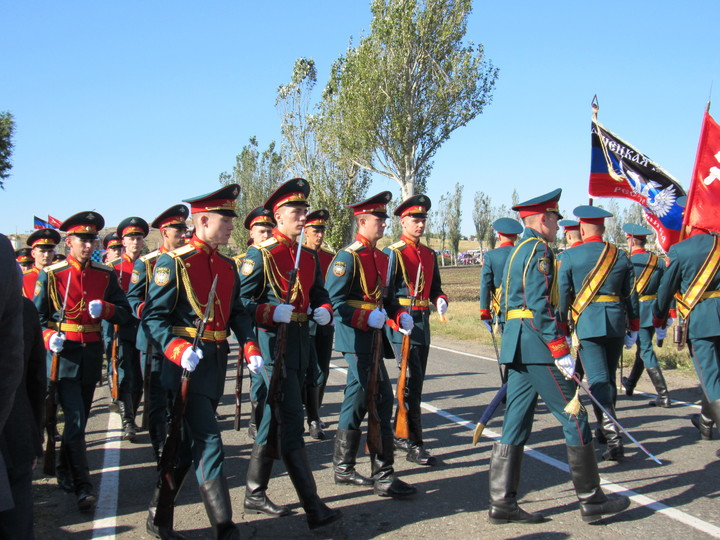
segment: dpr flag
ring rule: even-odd
[[[659,244],[666,252],[672,244],[679,242],[683,211],[675,200],[686,193],[674,178],[643,154],[598,123],[594,113],[591,132],[591,170],[589,182],[589,195],[596,197],[616,197],[634,200],[643,206],[645,218],[650,226],[656,231]]]
[[[44,229],[48,228],[50,229],[54,229],[57,227],[55,227],[50,223],[43,220],[36,216],[34,216],[34,229]]]
[[[720,232],[720,127],[706,109],[703,120],[695,165],[691,179],[683,224],[686,224],[716,232]]]

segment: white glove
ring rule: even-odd
[[[566,379],[571,379],[575,371],[575,359],[570,355],[568,354],[555,359],[555,364],[560,371]]]
[[[492,326],[488,320],[482,320],[482,322],[489,332],[492,334],[493,332]]]
[[[674,319],[670,317],[668,317],[665,327],[665,329],[670,328],[672,325],[674,321]]]
[[[279,304],[275,309],[273,313],[273,321],[277,323],[291,323],[291,316],[295,306],[288,304]]]
[[[625,348],[625,349],[629,349],[633,347],[635,344],[638,338],[638,331],[629,331],[625,336],[624,340]]]
[[[54,353],[58,353],[62,351],[66,339],[65,335],[57,332],[50,337],[48,342],[50,350]]]
[[[661,341],[664,340],[667,334],[667,328],[659,328],[655,330],[656,337],[656,341],[659,347]]]
[[[438,298],[436,305],[438,313],[443,316],[447,311],[448,305],[447,301],[443,298]]]
[[[256,374],[263,368],[264,364],[264,360],[262,356],[258,355],[253,355],[249,357],[248,363],[248,367],[250,371]]]
[[[313,312],[313,318],[316,323],[321,326],[327,325],[331,320],[331,315],[329,311],[323,307],[319,307],[321,308],[316,308]]]
[[[411,332],[414,327],[414,321],[411,315],[407,313],[402,313],[400,317],[400,326],[402,330],[406,333]]]
[[[368,326],[377,329],[382,329],[387,319],[387,315],[384,309],[382,310],[376,308],[369,313],[368,320]]]
[[[102,300],[96,300],[91,301],[88,305],[88,312],[92,318],[99,318],[102,313],[103,308],[103,304]]]
[[[201,349],[194,350],[190,347],[184,351],[183,355],[181,359],[181,367],[192,373],[196,368],[199,362],[203,357],[203,353]]]

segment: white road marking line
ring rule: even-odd
[[[609,491],[625,495],[638,505],[647,508],[716,538],[720,538],[720,527],[704,521],[691,515],[666,505],[651,498],[612,482],[606,480],[601,477],[601,486]],[[475,430],[476,424],[422,401],[421,407],[471,431]],[[525,453],[533,458],[569,474],[569,468],[567,464],[544,454],[531,446],[525,445]],[[496,440],[500,440],[501,434],[485,428],[482,434]],[[332,369],[347,375],[347,369],[332,363],[330,365]],[[443,348],[435,347],[441,350],[471,356],[483,358],[479,356]]]
[[[497,359],[492,357],[485,356],[447,348],[434,345],[430,345],[430,348],[465,356],[481,359],[497,363]],[[699,410],[701,406],[694,403],[676,400],[672,400],[672,404],[675,405],[684,406],[694,408]],[[650,394],[636,390],[634,394],[656,399],[657,394]],[[618,391],[624,392],[624,388],[618,386]]]
[[[108,412],[107,438],[103,448],[103,465],[99,473],[101,478],[98,498],[93,525],[93,540],[105,539],[110,540],[116,538],[117,509],[119,484],[120,458],[122,439],[122,425],[120,415],[112,412]]]

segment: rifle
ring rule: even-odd
[[[384,355],[383,346],[383,328],[379,329],[373,329],[370,371],[366,393],[366,405],[368,413],[368,429],[366,445],[368,453],[377,454],[382,454],[382,441],[380,425],[380,419],[377,407],[377,400],[379,393],[380,365],[382,364]],[[382,288],[377,303],[377,309],[382,310],[384,298],[389,286],[389,282],[393,261],[393,252],[391,251],[389,258],[385,284]]]
[[[274,360],[272,376],[269,383],[267,399],[271,409],[271,415],[266,446],[266,450],[269,456],[275,459],[280,459],[280,439],[282,420],[283,382],[286,377],[285,355],[287,346],[288,323],[278,323],[274,353]],[[297,250],[294,267],[290,273],[288,281],[288,287],[286,293],[285,304],[291,304],[293,291],[295,287],[304,237],[304,227],[297,242]]]
[[[116,324],[112,326],[114,335],[113,337],[111,353],[111,366],[112,370],[111,385],[111,396],[113,400],[117,400],[119,397],[119,383],[118,360],[119,334],[119,325]],[[122,282],[123,274],[123,267],[124,247],[121,251],[120,260],[119,287],[123,290]]]
[[[405,332],[401,330],[403,334],[401,349],[401,355],[400,372],[398,377],[397,390],[398,407],[397,412],[395,433],[396,437],[406,439],[409,437],[409,429],[407,417],[408,410],[408,406],[406,402],[408,362],[411,348],[411,341],[410,332]],[[417,297],[422,269],[422,265],[419,264],[416,277],[415,286],[410,297],[410,302],[409,313],[412,315],[413,310]]]
[[[53,353],[51,367],[48,389],[45,405],[45,425],[47,436],[43,468],[43,472],[48,475],[54,476],[56,472],[56,436],[57,414],[57,389],[58,383],[59,361],[58,353]],[[65,320],[68,297],[71,281],[72,273],[68,271],[68,279],[59,318],[58,333],[64,335],[62,329],[62,325]]]
[[[189,390],[190,372],[186,369],[182,370],[180,390],[175,397],[171,425],[163,449],[160,460],[160,472],[158,501],[153,522],[155,526],[171,529],[173,522],[173,510],[176,491],[180,487],[176,485],[174,473],[178,465],[178,458],[183,436],[183,425]],[[203,318],[195,320],[196,332],[192,346],[192,351],[197,351],[213,306],[218,277],[216,275],[213,281],[208,298]]]
[[[148,344],[146,352],[144,367],[143,388],[144,401],[141,425],[142,429],[147,430],[149,427],[149,412],[151,385],[151,376],[152,364],[153,348],[151,339],[148,335]]]
[[[235,405],[234,428],[235,431],[240,431],[241,403],[241,393],[243,378],[243,373],[244,367],[243,348],[242,345],[239,349],[237,362],[235,393]]]

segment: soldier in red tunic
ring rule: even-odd
[[[54,229],[46,228],[35,231],[27,238],[27,243],[31,248],[31,255],[34,261],[32,268],[23,273],[23,295],[31,300],[34,296],[34,291],[38,277],[42,269],[52,264],[55,253],[56,246],[60,243],[61,237],[58,231]]]

